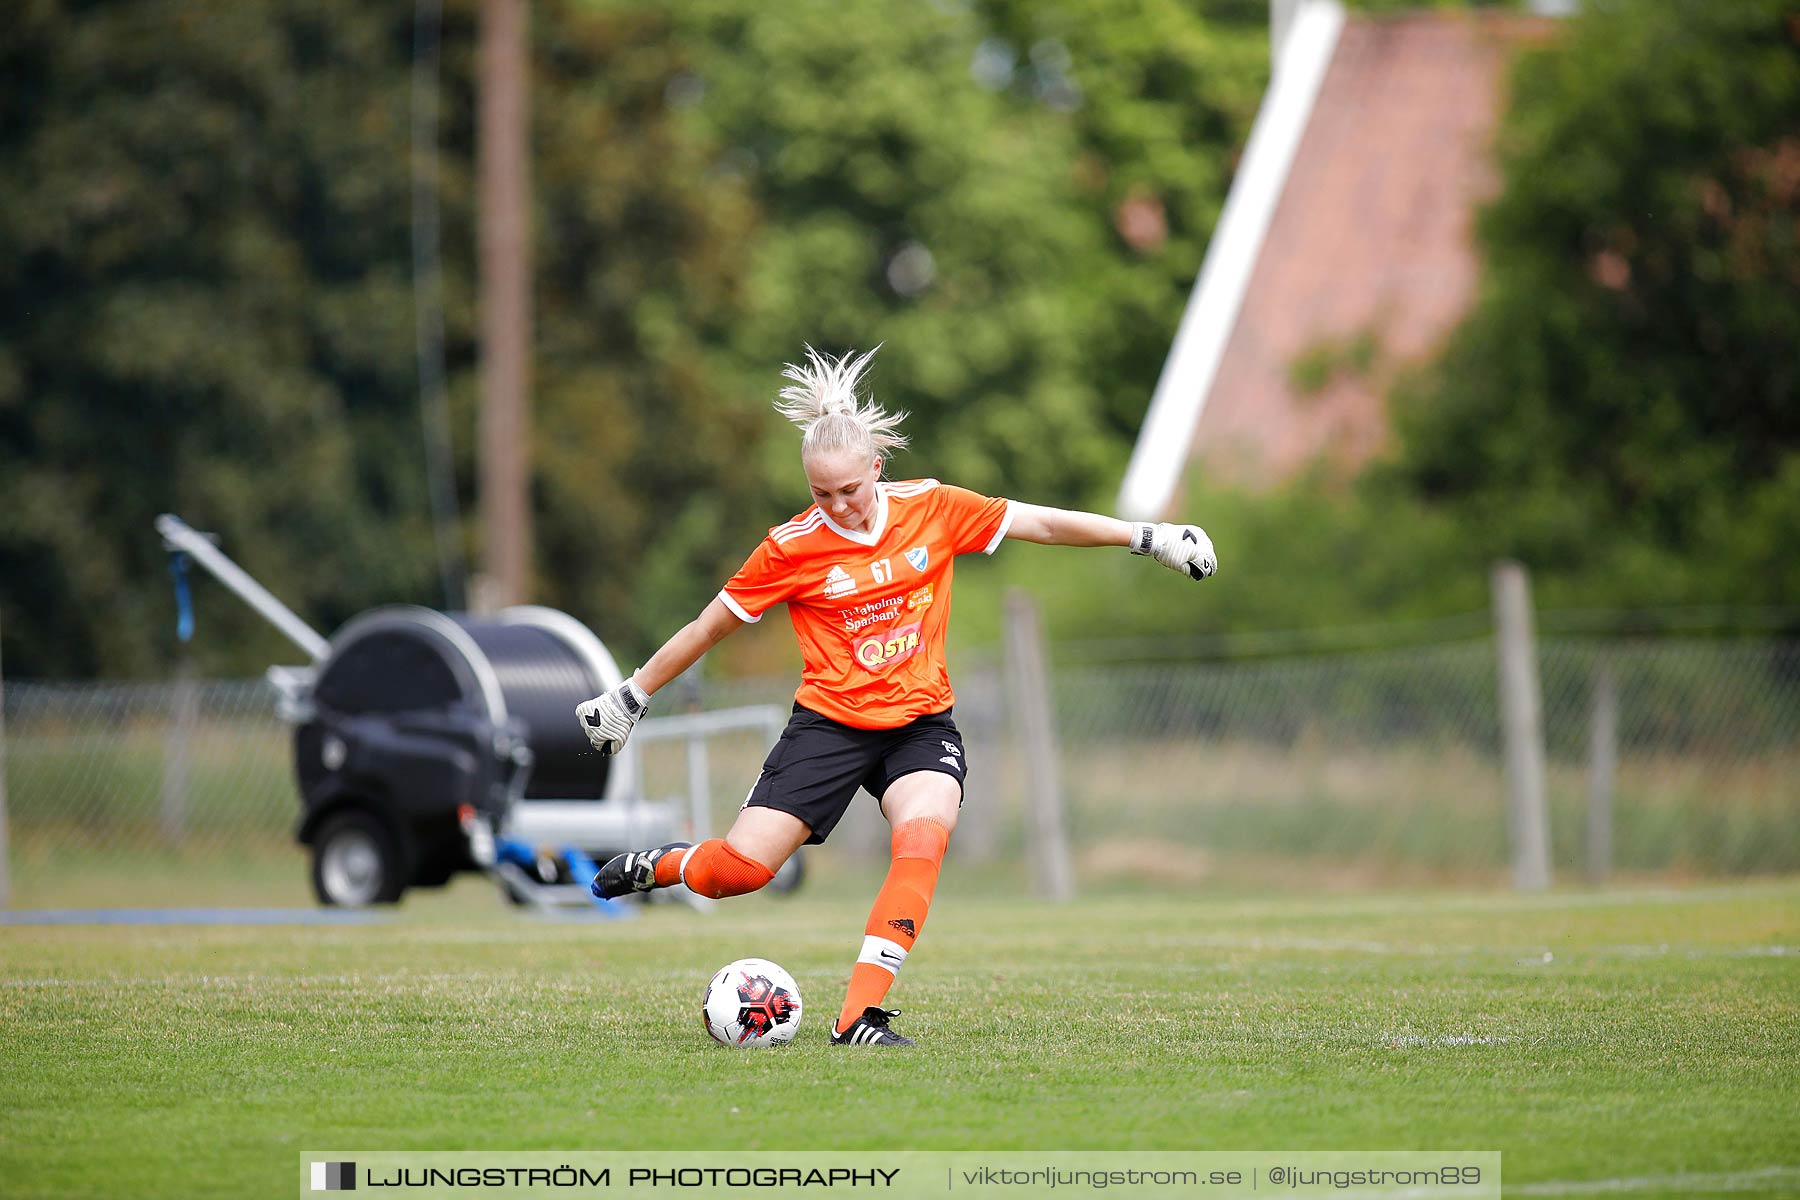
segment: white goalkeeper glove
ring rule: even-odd
[[[1217,557],[1212,541],[1202,528],[1192,525],[1142,522],[1133,524],[1131,553],[1141,555],[1148,555],[1164,566],[1187,575],[1196,582],[1210,576],[1217,571]]]
[[[588,738],[596,750],[605,755],[613,755],[620,751],[636,725],[647,710],[649,697],[636,683],[634,677],[627,679],[618,687],[582,703],[576,707],[576,716]]]

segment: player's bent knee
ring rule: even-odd
[[[767,868],[770,873],[777,872],[808,839],[812,831],[804,821],[784,811],[759,806],[743,808],[723,840],[734,852]]]
[[[892,858],[915,858],[938,862],[944,857],[951,831],[950,826],[938,816],[928,816],[902,821],[894,827],[891,840]]]
[[[892,784],[882,799],[882,812],[895,828],[914,819],[935,818],[950,832],[955,829],[963,796],[962,781],[946,773],[922,770],[903,776]]]
[[[775,871],[764,864],[743,854],[722,839],[711,839],[692,850],[683,862],[681,870],[681,881],[697,894],[716,899],[748,894],[765,886],[773,879]]]

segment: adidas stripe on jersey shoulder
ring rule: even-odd
[[[824,512],[815,506],[793,519],[770,530],[768,536],[776,545],[782,545],[817,529],[823,527],[825,519]]]
[[[928,492],[940,486],[940,481],[934,478],[926,478],[897,482],[884,485],[884,490],[889,497],[911,498]]]

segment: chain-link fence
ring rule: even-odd
[[[1052,662],[1051,707],[1056,722],[1069,842],[1080,881],[1341,885],[1422,881],[1504,883],[1510,853],[1493,642],[1479,638],[1424,647],[1276,658],[1160,663]],[[1637,642],[1550,636],[1538,642],[1552,859],[1560,883],[1594,876],[1710,877],[1800,871],[1800,643],[1767,639],[1661,638]],[[289,731],[275,716],[272,691],[261,681],[116,685],[13,682],[5,685],[5,765],[15,882],[28,894],[31,879],[88,862],[171,856],[187,861],[274,854],[300,862],[290,840],[297,816]],[[1027,772],[1000,666],[975,663],[958,669],[956,717],[970,749],[969,799],[958,835],[959,857],[1015,859],[1022,855]],[[697,756],[679,741],[642,747],[646,795],[688,808],[693,770],[709,795],[712,831],[725,829],[765,750],[760,735],[734,734]],[[666,694],[657,710],[791,702],[792,680],[754,680]],[[882,853],[886,832],[865,801],[832,839],[831,854]]]
[[[1356,881],[1431,876],[1503,880],[1510,860],[1494,647],[1482,642],[1280,661],[1149,667],[1089,666],[1056,672],[1055,696],[1072,842],[1084,873]],[[1800,870],[1800,645],[1770,642],[1665,641],[1628,644],[1546,638],[1538,645],[1552,860],[1561,879],[1613,872],[1703,876]]]
[[[71,858],[85,852],[177,851],[186,854],[228,853],[279,846],[290,840],[297,818],[289,729],[275,717],[273,690],[263,681],[177,682],[140,684],[7,682],[5,689],[5,766],[14,858],[26,864]]]

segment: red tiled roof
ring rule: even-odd
[[[1547,37],[1555,22],[1491,13],[1349,18],[1344,25],[1197,428],[1189,470],[1251,486],[1278,483],[1320,457],[1354,469],[1381,447],[1388,429],[1381,399],[1394,367],[1427,357],[1459,321],[1474,299],[1479,266],[1472,240],[1473,213],[1497,186],[1488,148],[1502,107],[1505,69],[1521,42]],[[1292,384],[1292,363],[1325,344],[1341,345],[1372,336],[1377,348],[1372,370],[1338,370],[1321,390],[1304,395]]]

